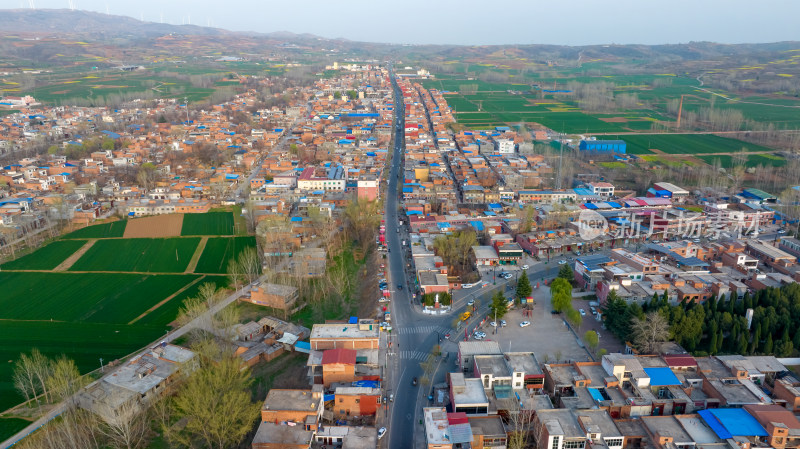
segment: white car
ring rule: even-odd
[[[524,321],[520,323],[520,327],[526,327],[530,325],[531,323],[528,321]]]
[[[563,265],[567,263],[565,260],[561,260],[558,263],[559,265]]]
[[[497,327],[497,323],[496,321],[492,321],[491,323],[490,321],[490,325],[493,327]]]
[[[527,270],[529,269],[529,265],[525,264],[526,265],[522,265],[521,268],[523,270]]]
[[[782,234],[786,233],[786,230],[784,229],[779,229],[777,232],[777,233]]]
[[[507,326],[507,322],[504,320],[500,320],[500,326],[503,327]]]
[[[470,299],[467,303],[468,306],[470,306],[474,305],[475,302],[474,299]]]
[[[387,430],[385,427],[381,427],[378,431],[377,433],[378,437],[378,439],[381,439],[385,434]]]
[[[580,310],[579,308],[579,312],[581,316],[585,316],[586,314],[585,310],[581,308]]]

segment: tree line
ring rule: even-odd
[[[792,356],[800,346],[800,285],[790,284],[777,288],[769,288],[760,290],[751,295],[748,291],[740,301],[735,295],[712,297],[702,303],[684,301],[676,305],[671,305],[666,295],[654,294],[652,299],[641,306],[635,303],[629,304],[611,291],[603,308],[606,327],[622,341],[630,341],[641,350],[648,352],[657,352],[659,343],[668,340],[673,341],[697,356],[724,354]],[[641,333],[641,322],[658,328],[658,332],[645,337]],[[752,323],[748,326],[746,315],[747,309],[753,309]]]

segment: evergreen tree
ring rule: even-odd
[[[719,335],[717,339],[716,349],[716,353],[720,353],[722,350],[723,343],[724,339],[723,331],[721,330],[720,329],[719,334]]]
[[[764,344],[761,352],[765,354],[766,355],[772,355],[773,353],[773,341],[772,334],[768,334],[766,340]]]
[[[760,340],[761,332],[760,327],[756,326],[756,329],[751,343],[748,352],[748,354],[753,355],[757,350],[760,346]]]
[[[516,298],[517,304],[522,298],[526,298],[532,294],[532,288],[527,274],[524,270],[522,275],[519,279],[517,283],[516,292]]]
[[[769,321],[766,317],[761,320],[760,325],[760,332],[762,336],[768,335],[770,333],[769,330]]]
[[[560,278],[566,279],[566,280],[571,282],[574,278],[573,271],[569,264],[563,264],[565,265],[561,265],[561,267],[559,270],[557,277]]]
[[[493,321],[495,318],[498,320],[502,319],[507,312],[507,308],[508,302],[504,295],[501,291],[498,291],[492,298],[489,308],[490,313],[490,317]]]
[[[800,348],[800,327],[795,333],[793,339],[793,346],[797,348]]]
[[[706,303],[707,312],[708,311],[716,311],[717,309],[717,304],[715,295],[712,295]]]
[[[736,353],[741,354],[745,354],[748,349],[748,343],[744,333],[742,333],[739,338],[739,344]]]
[[[708,351],[710,355],[712,355],[716,353],[717,340],[717,334],[716,332],[712,332],[710,336],[710,339],[708,347]]]
[[[737,321],[733,327],[729,338],[725,339],[726,345],[725,343],[725,348],[727,348],[729,352],[735,352],[735,348],[739,343],[739,325]]]
[[[653,296],[646,308],[647,311],[656,310],[657,310],[658,306],[660,300],[658,295],[657,292],[654,292]]]

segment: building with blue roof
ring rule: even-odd
[[[681,385],[681,382],[669,367],[652,367],[648,368],[644,368],[645,373],[650,377],[650,387],[677,386]]]
[[[764,428],[756,419],[745,410],[741,408],[720,408],[714,409],[702,410],[698,412],[701,417],[705,422],[716,434],[721,439],[726,440],[737,436],[744,437],[765,437],[769,435]]]
[[[626,143],[622,140],[582,140],[579,145],[579,150],[582,151],[596,153],[611,153],[626,154]]]

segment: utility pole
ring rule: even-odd
[[[559,139],[560,143],[559,162],[558,171],[557,182],[556,186],[556,190],[561,190],[562,176],[563,151],[563,145],[564,135],[562,132]]]

